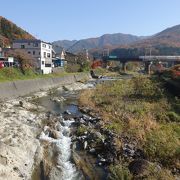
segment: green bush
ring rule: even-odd
[[[128,62],[126,66],[126,69],[129,71],[137,71],[140,67],[140,63],[136,62]]]
[[[168,125],[163,125],[158,129],[156,129],[146,134],[146,138],[144,146],[144,150],[147,155],[151,160],[155,160],[160,161],[163,165],[167,166],[169,165],[173,165],[176,160],[179,156],[180,150],[179,134],[177,134],[177,133],[172,126]]]
[[[84,135],[85,132],[88,131],[88,130],[86,126],[79,126],[77,130],[77,135],[79,136]]]
[[[167,113],[167,115],[169,119],[169,121],[178,122],[180,122],[180,116],[176,113],[172,111],[171,111]]]
[[[66,69],[65,67],[66,71],[66,72],[71,73],[79,72],[81,67],[80,66],[79,64],[67,64]]]
[[[84,61],[81,65],[79,72],[80,71],[81,72],[85,72],[90,71],[90,62],[88,61]]]
[[[160,84],[154,81],[149,78],[143,76],[140,76],[133,78],[131,81],[133,85],[134,93],[133,91],[134,95],[135,95],[139,97],[153,98],[154,99],[158,97],[162,97],[163,93],[162,89],[161,88]]]
[[[110,175],[108,179],[111,180],[131,180],[132,178],[132,176],[129,171],[128,168],[124,167],[120,165],[111,165],[110,168]]]

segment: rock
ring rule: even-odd
[[[7,157],[5,157],[1,155],[0,156],[0,164],[7,165],[8,161],[7,162]]]
[[[52,167],[52,168],[48,176],[48,179],[55,180],[59,180],[60,178],[61,176],[62,178],[62,171],[59,169],[62,169],[57,167],[59,166],[55,167]],[[46,179],[45,177],[44,179]]]
[[[102,158],[98,161],[102,162],[106,162],[106,159]]]
[[[123,149],[123,155],[126,157],[132,157],[136,154],[135,153],[134,147],[135,148],[132,144],[124,144]]]
[[[68,110],[66,110],[66,112],[65,110],[63,114],[71,115],[71,112]]]
[[[99,138],[99,139],[103,140],[104,138],[100,132],[96,132],[94,133],[95,137],[95,138]]]
[[[93,148],[88,151],[93,154],[96,152],[95,148]]]
[[[28,110],[33,110],[31,109],[36,110],[37,110],[37,106],[33,104],[26,101],[19,101],[19,106]],[[39,107],[38,109],[40,109]]]
[[[153,164],[146,160],[142,159],[138,159],[133,161],[129,164],[129,167],[128,167],[131,173],[136,176],[145,176],[149,174],[152,166]]]
[[[63,97],[52,97],[51,100],[58,103],[65,101],[65,98]]]
[[[20,107],[23,107],[23,103],[24,102],[20,101],[19,102]]]
[[[86,123],[83,118],[80,118],[79,122],[82,124],[85,124]]]
[[[102,166],[102,163],[100,162],[97,164],[100,166]]]
[[[86,140],[84,143],[84,150],[88,149],[87,148],[88,142]]]
[[[49,138],[50,137],[54,139],[59,139],[60,137],[60,133],[58,131],[54,130],[50,130],[49,134]]]
[[[90,113],[92,109],[91,109],[87,107],[80,107],[79,109],[82,113],[89,114]]]

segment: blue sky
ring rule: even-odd
[[[74,39],[81,39],[91,37],[96,37],[108,33],[118,33],[118,32],[137,35],[151,35],[169,27],[180,24],[180,0],[0,0],[0,7],[1,5],[0,15],[5,17],[16,23],[18,25],[34,35],[38,38],[48,41],[67,39],[71,40]]]

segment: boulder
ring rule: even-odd
[[[60,134],[59,131],[54,130],[50,130],[49,134],[49,138],[50,137],[54,139],[59,139],[60,138]]]
[[[146,160],[142,159],[137,159],[133,161],[129,164],[129,167],[128,167],[130,171],[134,176],[141,177],[145,177],[149,175],[152,171],[157,171],[158,169],[156,165]]]

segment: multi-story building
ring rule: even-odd
[[[28,54],[32,55],[33,58],[37,60],[38,67],[41,71],[43,74],[47,74],[52,73],[52,44],[39,40],[35,40],[37,39],[33,40],[15,40],[13,43],[13,49],[21,49],[25,50]]]

